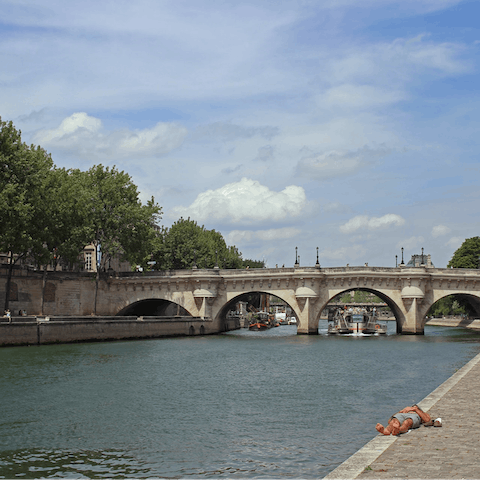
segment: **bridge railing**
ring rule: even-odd
[[[303,267],[248,268],[238,269],[222,269],[218,268],[204,269],[166,270],[117,272],[113,271],[100,272],[100,278],[105,279],[112,277],[123,278],[134,277],[138,278],[145,277],[195,277],[206,275],[210,276],[227,277],[233,275],[266,276],[280,274],[289,274],[293,275],[306,274],[313,275],[347,273],[377,273],[400,274],[404,273],[431,274],[451,276],[480,276],[480,269],[462,269],[425,267],[408,267],[404,266],[390,267],[368,266],[353,266],[331,267],[322,268],[317,266],[307,266]],[[95,276],[95,272],[49,271],[48,278],[89,277]],[[14,276],[43,276],[43,271],[19,268],[14,271]],[[0,266],[0,276],[6,276],[6,270]]]
[[[439,274],[456,275],[461,274],[480,275],[480,269],[454,269],[450,268],[420,267],[410,267],[402,266],[392,267],[370,266],[353,266],[331,267],[322,268],[317,266],[307,266],[305,267],[284,267],[266,268],[222,269],[217,268],[209,269],[198,269],[178,270],[131,272],[116,272],[112,275],[119,277],[161,277],[184,276],[210,275],[227,276],[232,274],[253,275],[272,275],[280,273],[284,274],[286,273],[297,274],[302,273],[315,274],[346,273],[363,272],[367,273],[372,272],[398,273],[407,272],[412,273],[419,272],[430,274],[434,273]]]

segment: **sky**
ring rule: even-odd
[[[114,166],[130,174],[144,202],[153,196],[163,210],[161,224],[168,227],[183,216],[222,233],[228,245],[235,245],[245,258],[264,260],[269,267],[294,265],[297,251],[300,266],[314,266],[318,254],[321,267],[364,266],[393,267],[400,262],[403,248],[405,263],[415,254],[431,254],[434,266],[444,268],[464,239],[479,235],[480,179],[480,97],[479,93],[480,5],[478,0],[147,0],[128,1],[0,0],[0,117],[21,129],[23,140],[47,149],[57,167],[88,169],[94,165]]]

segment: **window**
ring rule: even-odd
[[[85,269],[89,271],[93,270],[92,269],[92,253],[90,252],[86,252],[85,255]]]

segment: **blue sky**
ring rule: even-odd
[[[480,1],[440,0],[302,0],[294,1],[150,0],[105,2],[50,0],[0,0],[2,15],[0,21],[0,116],[20,128],[26,141],[44,146],[58,166],[86,169],[95,164],[114,165],[130,174],[145,200],[153,195],[163,209],[163,224],[168,226],[183,215],[222,233],[230,245],[236,245],[246,258],[265,259],[269,266],[293,264],[297,246],[301,265],[314,265],[318,246],[321,266],[364,265],[392,267],[403,246],[405,260],[425,249],[437,267],[444,267],[465,238],[479,235],[479,86]]]

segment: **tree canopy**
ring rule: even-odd
[[[46,208],[42,194],[46,190],[50,173],[53,166],[53,162],[49,154],[39,147],[26,145],[21,139],[21,132],[15,129],[12,122],[5,122],[0,119],[0,251],[11,254],[9,259],[12,264],[33,251],[40,253],[43,247],[43,239],[36,229],[37,225],[37,220],[41,218]]]
[[[461,246],[455,251],[450,261],[447,266],[450,268],[468,268],[475,269],[479,268],[480,256],[480,237],[476,236],[465,240]]]
[[[169,228],[162,228],[157,237],[156,249],[151,259],[156,262],[153,269],[160,270],[178,269],[203,268],[242,268],[261,268],[265,266],[263,261],[243,259],[241,254],[235,246],[228,246],[221,233],[215,230],[209,230],[190,218],[186,219],[182,217]]]
[[[139,193],[136,186],[128,174],[115,168],[111,168],[98,165],[91,168],[85,175],[85,186],[88,193],[85,202],[89,241],[101,249],[101,255],[100,264],[103,269],[107,269],[111,259],[116,256],[128,261],[131,265],[145,265],[155,247],[156,237],[155,229],[156,223],[160,218],[161,210],[152,197],[144,206],[139,199]]]
[[[203,226],[198,225],[194,220],[181,218],[169,228],[164,228],[159,235],[158,247],[152,258],[156,262],[155,269],[161,270],[176,269],[186,269],[191,268],[195,265],[199,268],[213,268],[217,266],[221,268],[243,268],[243,261],[240,253],[236,247],[227,245],[221,233],[214,230],[208,230]]]

